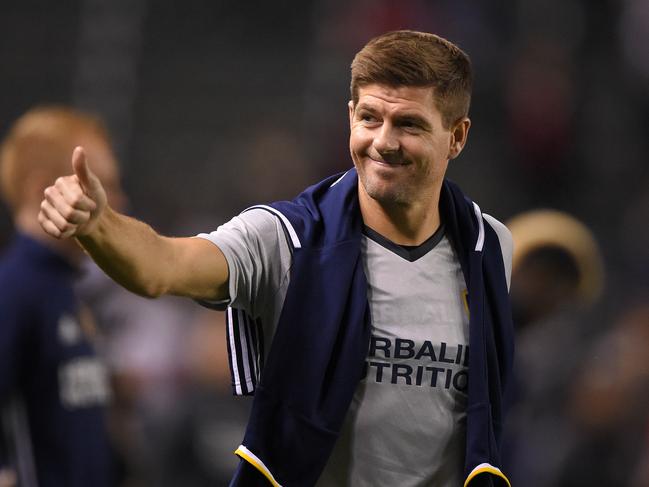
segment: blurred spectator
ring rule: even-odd
[[[106,368],[94,353],[98,337],[89,313],[81,305],[72,287],[79,274],[79,266],[84,254],[75,241],[53,240],[41,230],[37,217],[43,191],[52,180],[69,172],[71,149],[82,143],[92,159],[92,169],[108,180],[107,193],[112,205],[121,206],[117,167],[103,124],[92,116],[63,107],[38,107],[29,111],[16,121],[3,141],[0,154],[1,193],[11,211],[16,230],[14,240],[0,261],[0,391],[7,456],[3,459],[8,468],[16,470],[20,486],[112,486],[114,476],[105,415],[110,393]]]
[[[559,487],[583,487],[595,485],[603,487],[620,487],[634,485],[647,485],[646,468],[647,458],[642,455],[647,438],[645,425],[649,408],[649,309],[646,297],[637,304],[628,306],[614,322],[613,327],[592,346],[575,379],[570,404],[570,418],[578,431],[578,441],[568,457],[561,478],[555,485]]]
[[[550,210],[538,210],[524,213],[509,220],[507,225],[513,233],[514,243],[512,289],[512,297],[516,326],[522,328],[545,319],[570,308],[584,308],[593,305],[600,295],[603,287],[603,265],[598,245],[591,232],[585,225],[566,213]]]
[[[194,487],[227,485],[238,462],[232,448],[244,433],[249,401],[232,397],[225,339],[223,314],[205,310],[188,301],[173,297],[148,300],[127,291],[117,285],[91,262],[86,261],[84,277],[77,284],[80,296],[93,312],[104,337],[103,353],[113,380],[114,398],[111,410],[111,429],[123,468],[121,485],[130,487],[139,486],[173,487],[181,485]]]
[[[34,108],[16,122],[3,142],[0,163],[2,194],[14,216],[17,234],[0,264],[0,349],[3,359],[0,378],[6,441],[1,459],[0,486],[14,486],[17,473],[20,485],[94,486],[111,485],[136,486],[225,485],[239,461],[230,448],[242,434],[248,410],[247,401],[231,398],[222,316],[173,298],[150,301],[134,295],[114,284],[87,258],[75,241],[51,239],[43,233],[36,218],[44,187],[58,176],[69,173],[71,149],[78,144],[87,147],[93,170],[106,179],[110,204],[123,211],[126,202],[120,186],[118,169],[102,122],[86,114],[68,108],[55,106]],[[113,449],[121,467],[116,470]]]
[[[594,331],[585,318],[601,292],[603,284],[602,263],[598,246],[589,230],[573,217],[557,211],[543,210],[525,213],[510,220],[507,224],[512,232],[514,247],[511,293],[514,322],[517,329],[516,364],[516,392],[508,426],[508,461],[513,485],[556,487],[566,456],[574,444],[575,434],[567,414],[567,405],[577,371]]]

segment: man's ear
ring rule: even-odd
[[[349,115],[349,120],[350,130],[352,126],[353,117],[354,113],[354,105],[353,100],[350,100],[348,103]]]
[[[457,157],[465,146],[467,140],[471,122],[468,117],[463,117],[456,122],[451,129],[451,134],[449,146],[448,159],[453,159]]]

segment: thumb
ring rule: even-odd
[[[77,146],[74,150],[72,156],[72,166],[75,174],[79,180],[83,190],[86,192],[90,190],[92,186],[91,178],[92,174],[87,163],[87,158],[83,147]]]

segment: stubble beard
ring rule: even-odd
[[[405,206],[411,204],[412,192],[408,190],[407,185],[403,184],[399,185],[395,184],[391,184],[385,181],[377,181],[366,174],[361,174],[359,178],[367,195],[381,205],[386,207]]]

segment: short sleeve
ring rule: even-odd
[[[222,251],[227,261],[229,272],[229,300],[218,304],[227,305],[246,311],[251,317],[259,317],[266,307],[273,304],[275,297],[288,277],[292,260],[291,248],[281,222],[275,215],[263,209],[251,209],[239,215],[210,233],[202,233],[197,236],[213,243]]]

